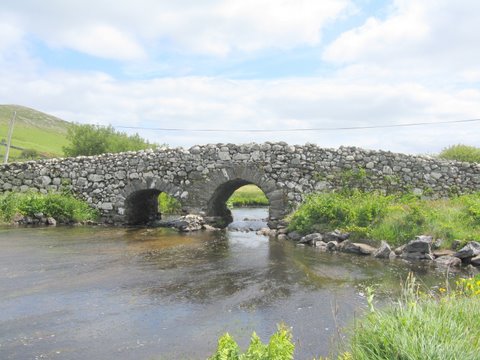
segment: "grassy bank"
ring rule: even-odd
[[[341,359],[369,360],[414,359],[479,359],[480,343],[480,275],[475,278],[463,279],[457,283],[457,288],[453,291],[441,288],[439,293],[433,293],[427,290],[422,292],[413,280],[407,281],[402,298],[393,306],[383,309],[375,309],[370,301],[371,311],[358,321],[351,330],[351,335],[347,351]]]
[[[246,185],[236,190],[228,200],[226,204],[230,207],[237,207],[260,206],[268,206],[269,202],[262,190],[255,185],[251,184],[250,185]]]
[[[332,193],[311,194],[291,217],[289,228],[304,234],[339,229],[351,232],[354,239],[364,238],[376,240],[385,240],[393,245],[399,245],[413,239],[416,235],[427,234],[439,239],[443,239],[445,247],[449,246],[453,240],[458,239],[466,241],[480,239],[480,193],[455,197],[450,199],[424,200],[412,195],[391,195],[387,196],[373,193],[354,192],[350,194]]]
[[[97,211],[90,207],[86,202],[76,199],[72,195],[55,193],[43,194],[31,192],[27,193],[8,193],[0,195],[0,222],[6,223],[10,223],[14,217],[18,214],[23,216],[34,217],[40,213],[47,217],[52,217],[62,223],[68,223],[92,220],[93,221],[97,219],[98,215]]]

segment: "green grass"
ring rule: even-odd
[[[20,106],[12,105],[0,105],[0,140],[7,140],[9,123],[15,110],[17,113],[12,139],[12,145],[26,149],[31,149],[35,150],[44,157],[58,157],[63,156],[63,152],[62,148],[68,144],[66,136],[70,123],[44,113],[35,110]],[[11,149],[9,161],[22,160],[21,150]],[[0,155],[3,159],[5,152],[5,147],[0,145]]]
[[[453,240],[457,239],[466,241],[480,239],[480,193],[455,197],[450,199],[428,200],[423,200],[411,195],[384,195],[357,191],[349,194],[333,193],[314,194],[306,198],[305,202],[291,215],[289,228],[303,234],[315,232],[323,232],[338,229],[351,232],[354,239],[363,238],[375,240],[385,240],[393,245],[400,245],[413,239],[417,235],[426,234],[431,235],[435,238],[444,240],[443,246],[449,246]]]
[[[268,206],[269,202],[267,198],[263,192],[258,186],[251,184],[242,187],[236,190],[228,200],[226,204],[230,207],[237,207],[260,206]]]
[[[386,360],[399,359],[412,360],[429,359],[433,360],[456,359],[468,360],[479,359],[480,343],[480,275],[475,278],[459,282],[457,290],[449,293],[445,288],[443,293],[434,294],[429,290],[422,292],[413,280],[407,282],[402,297],[395,305],[382,309],[375,309],[370,302],[371,309],[368,314],[356,322],[352,329],[347,352],[338,358],[344,359],[367,360]]]
[[[34,192],[22,193],[14,193],[11,192],[0,195],[0,222],[9,223],[16,214],[32,217],[37,213],[43,213],[45,216],[54,218],[61,223],[68,223],[92,220],[96,220],[98,216],[98,212],[90,206],[85,201],[79,200],[68,194],[55,193],[43,194]]]
[[[438,156],[440,159],[454,160],[466,162],[475,162],[480,163],[480,148],[472,146],[457,144],[458,145],[453,145],[442,150]]]

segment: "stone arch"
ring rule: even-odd
[[[137,180],[133,180],[125,187],[123,192],[124,202],[124,222],[129,225],[139,225],[146,224],[154,220],[160,219],[160,215],[158,211],[158,196],[163,192],[180,200],[181,189],[172,184],[156,178],[146,178],[148,179]]]
[[[197,192],[199,196],[199,201],[209,221],[218,226],[225,226],[233,220],[231,212],[226,205],[226,202],[233,192],[244,185],[253,184],[259,187],[264,193],[269,201],[269,227],[276,227],[276,223],[286,215],[287,207],[287,200],[284,190],[278,186],[274,180],[267,177],[262,169],[255,165],[250,166],[246,165],[234,165],[214,172],[205,183],[198,187]]]

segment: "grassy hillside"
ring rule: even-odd
[[[63,156],[62,146],[67,145],[66,134],[70,123],[55,117],[26,107],[15,105],[0,105],[0,143],[2,139],[7,140],[9,122],[13,115],[14,110],[17,114],[12,139],[12,145],[20,148],[36,150],[41,157],[52,157]],[[21,150],[11,149],[9,161],[22,160]],[[2,161],[6,149],[4,146],[0,146],[0,155]]]

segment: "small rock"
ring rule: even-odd
[[[288,238],[286,234],[284,234],[281,233],[276,237],[280,240],[287,240]]]
[[[463,260],[464,259],[472,258],[478,256],[476,255],[480,255],[480,243],[473,241],[472,241],[468,243],[464,247],[454,254],[454,256]]]
[[[400,246],[396,248],[395,247],[394,254],[398,256],[402,254],[406,246],[406,244]]]
[[[204,224],[203,227],[204,230],[209,231],[218,231],[222,229],[220,229],[207,224]]]
[[[480,266],[480,255],[478,255],[472,258],[470,263],[472,264],[470,265],[476,266]]]
[[[455,240],[452,242],[451,249],[453,250],[457,250],[461,247],[463,242],[460,240]]]
[[[350,253],[362,255],[369,255],[373,254],[376,250],[377,249],[367,244],[361,243],[353,243],[348,240],[344,240],[339,246],[339,250],[346,253]]]
[[[309,234],[303,237],[299,240],[299,243],[309,244],[312,245],[317,241],[322,241],[323,239],[322,235],[319,233],[312,233],[314,234]]]
[[[434,260],[434,258],[432,254],[431,253],[417,252],[405,252],[400,255],[400,257],[403,259],[412,261],[423,260]]]
[[[390,253],[392,253],[392,251],[390,247],[386,242],[382,240],[381,243],[380,247],[377,249],[375,251],[372,255],[376,258],[382,258],[386,259],[390,257]]]
[[[297,233],[299,232],[294,231],[292,232],[290,232],[287,234],[289,238],[290,239],[294,241],[298,241],[302,238],[301,234]]]
[[[48,217],[46,220],[46,225],[52,226],[56,226],[57,224],[56,218],[55,220],[53,217]]]
[[[441,250],[437,250],[433,251],[433,254],[435,258],[438,258],[448,256],[452,256],[456,253],[452,250],[447,249],[443,249]]]
[[[342,233],[342,232],[338,230],[334,230],[334,231],[326,233],[323,237],[325,242],[326,240],[327,242],[331,241],[335,241],[340,242],[344,241],[349,238],[350,234],[348,233]]]
[[[326,243],[322,241],[316,241],[314,244],[317,249],[323,251],[327,251],[327,243]]]
[[[403,250],[403,253],[407,252],[408,253],[413,253],[417,252],[426,253],[431,253],[431,243],[432,239],[431,237],[427,237],[421,236],[422,237],[417,237],[415,240],[411,241],[407,244]]]
[[[435,259],[435,262],[437,265],[451,267],[457,267],[461,266],[462,262],[459,258],[453,256],[447,255],[443,256],[442,256]]]
[[[334,251],[338,250],[338,242],[336,241],[329,241],[327,244],[327,250],[330,251]]]

